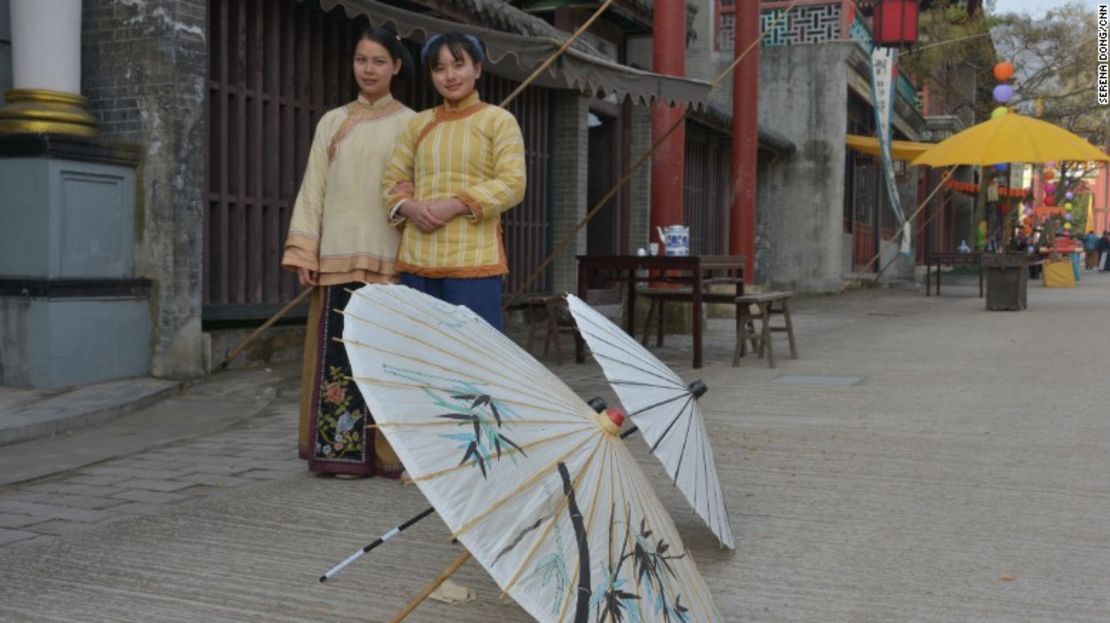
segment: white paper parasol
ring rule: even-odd
[[[566,294],[568,305],[580,332],[633,422],[641,430],[641,435],[693,508],[723,545],[735,550],[735,544],[727,509],[708,434],[697,400],[707,388],[700,380],[688,384],[633,338],[574,295]]]
[[[619,427],[609,416],[595,412],[540,363],[471,312],[401,286],[368,285],[355,292],[345,311],[344,337],[355,378],[380,427],[417,484],[452,531],[509,595],[539,621],[720,621],[710,593],[663,507],[618,435]]]

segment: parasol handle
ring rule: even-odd
[[[325,582],[333,577],[346,567],[358,559],[364,554],[369,552],[394,537],[401,532],[422,520],[435,512],[434,507],[429,507],[420,513],[412,517],[354,553],[319,577],[319,582]],[[639,431],[636,426],[631,426],[620,434],[621,440]],[[604,402],[601,398],[596,398],[600,402]],[[451,541],[456,544],[457,539]]]
[[[396,536],[405,530],[433,513],[435,508],[429,507],[422,512],[390,530],[353,554],[320,576],[319,581],[324,582],[332,577],[366,553],[367,553]]]
[[[433,592],[462,566],[471,556],[470,552],[465,550],[453,561],[431,582],[418,594],[409,601],[394,617],[389,620],[389,623],[398,623],[402,621],[418,607]]]

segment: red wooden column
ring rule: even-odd
[[[759,57],[760,46],[756,44],[739,64],[733,74],[733,116],[731,161],[732,165],[732,186],[735,190],[730,216],[729,253],[744,255],[746,264],[744,273],[745,283],[753,283],[755,272],[756,193],[758,146],[758,105]],[[735,57],[739,57],[760,35],[760,13],[759,2],[743,2],[736,2],[735,25]]]
[[[649,240],[657,239],[656,227],[684,223],[684,150],[685,142],[684,121],[653,154],[651,172],[651,207]],[[653,72],[677,76],[685,76],[686,0],[668,0],[654,3],[653,28]],[[654,145],[682,116],[683,109],[657,104],[652,107],[652,140]]]

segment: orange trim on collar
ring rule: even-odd
[[[490,106],[489,104],[479,101],[474,104],[463,108],[457,109],[447,108],[446,105],[441,105],[434,110],[434,118],[426,124],[417,137],[413,145],[414,154],[425,137],[435,129],[441,123],[460,120],[473,115],[481,111]]]

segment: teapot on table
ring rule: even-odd
[[[680,225],[670,225],[665,227],[657,227],[659,237],[665,248],[664,255],[669,256],[685,256],[689,255],[690,230],[688,226]]]

